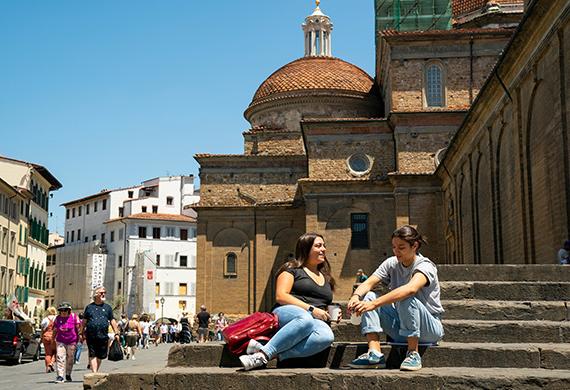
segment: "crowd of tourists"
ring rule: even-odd
[[[94,289],[93,300],[81,313],[74,313],[69,302],[63,302],[56,307],[49,307],[46,311],[46,315],[41,322],[41,341],[44,346],[45,356],[45,372],[56,374],[55,383],[70,382],[74,365],[79,363],[82,350],[87,348],[89,359],[87,368],[94,372],[98,372],[101,366],[102,360],[106,359],[112,344],[116,339],[123,354],[122,359],[135,360],[138,349],[147,349],[152,345],[157,346],[161,343],[189,343],[193,341],[202,342],[213,340],[223,341],[222,331],[228,324],[223,312],[211,318],[204,305],[194,318],[189,318],[187,313],[183,313],[179,320],[164,318],[152,320],[148,314],[134,314],[129,318],[124,313],[118,321],[113,317],[113,308],[106,302],[106,291],[104,287]]]

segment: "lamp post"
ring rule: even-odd
[[[164,305],[165,301],[164,297],[162,297],[160,298],[161,308],[161,318],[165,317],[164,316]]]

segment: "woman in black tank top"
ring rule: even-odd
[[[325,255],[326,249],[323,236],[316,233],[306,233],[299,238],[296,245],[295,259],[284,264],[277,273],[276,294],[277,304],[273,311],[279,317],[279,330],[265,346],[254,340],[250,341],[247,350],[247,355],[240,356],[240,360],[246,371],[262,367],[270,360],[277,357],[282,361],[287,359],[311,356],[324,350],[332,344],[334,336],[328,324],[331,320],[326,308],[332,301],[335,282],[331,274],[330,265]]]

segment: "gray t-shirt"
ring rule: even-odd
[[[440,301],[440,290],[436,265],[426,257],[418,254],[413,264],[408,267],[404,267],[397,259],[395,255],[383,261],[373,274],[379,278],[388,288],[392,290],[408,283],[416,272],[421,272],[428,280],[427,284],[418,291],[416,296],[426,307],[431,314],[441,315],[444,311]]]

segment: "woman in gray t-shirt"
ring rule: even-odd
[[[408,350],[406,357],[400,366],[400,370],[413,371],[421,369],[421,358],[418,352],[419,343],[437,343],[444,335],[441,316],[444,311],[440,301],[440,290],[436,265],[418,252],[422,243],[427,243],[414,227],[406,225],[394,231],[392,235],[392,249],[395,256],[386,259],[370,277],[357,288],[348,303],[348,310],[362,316],[361,331],[367,337],[369,350],[348,365],[353,368],[385,368],[385,359],[380,349],[379,333],[384,332],[395,341],[407,344]],[[389,287],[390,292],[380,296],[371,291],[379,282]]]

